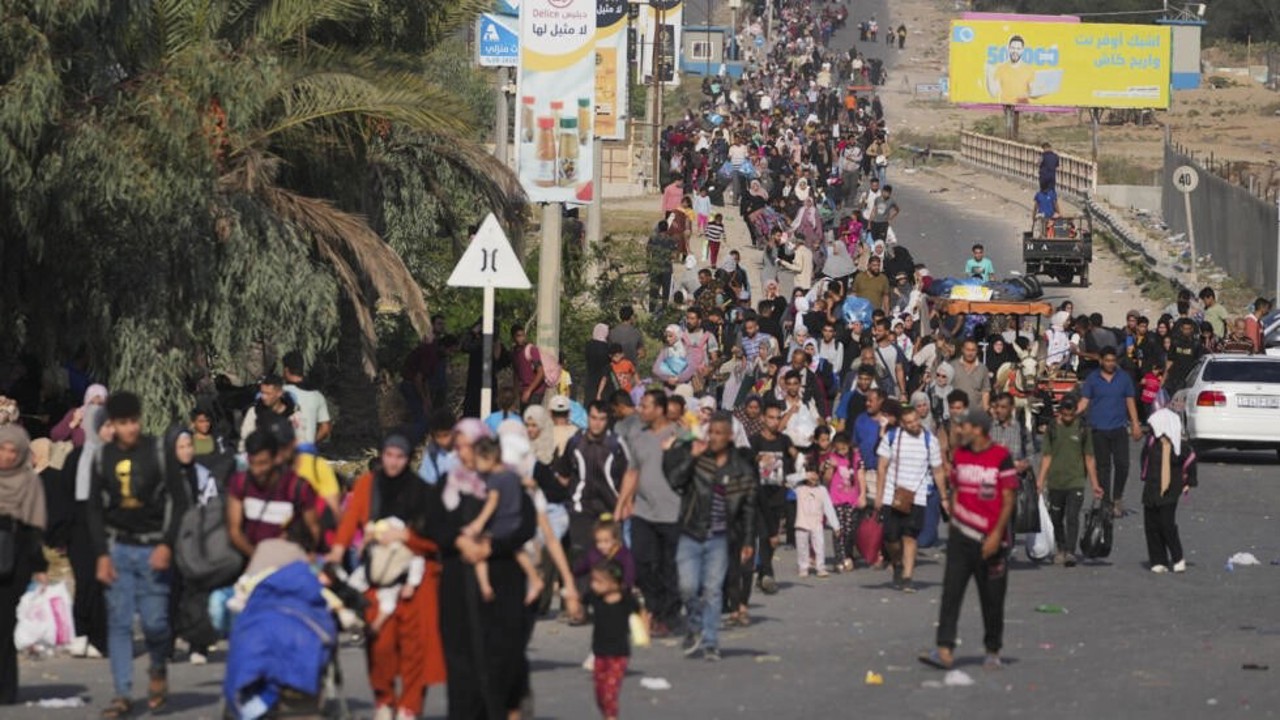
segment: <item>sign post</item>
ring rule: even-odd
[[[1183,193],[1188,237],[1190,245],[1190,263],[1191,275],[1193,284],[1198,284],[1197,265],[1197,254],[1191,204],[1191,194],[1198,186],[1199,179],[1197,170],[1189,165],[1183,165],[1175,169],[1173,175],[1173,182],[1176,189]]]
[[[483,289],[482,356],[481,417],[487,417],[492,407],[493,348],[495,293],[496,288],[513,289],[531,289],[531,284],[505,233],[492,212],[485,219],[447,280],[449,287],[478,287]]]

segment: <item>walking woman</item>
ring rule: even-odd
[[[1185,572],[1186,564],[1176,520],[1177,503],[1181,495],[1197,485],[1196,455],[1190,444],[1183,436],[1182,412],[1185,406],[1186,390],[1180,390],[1173,397],[1168,406],[1153,413],[1148,420],[1150,431],[1143,445],[1141,461],[1143,486],[1144,526],[1151,570],[1155,573]]]
[[[591,401],[608,398],[614,388],[606,386],[605,380],[610,376],[610,358],[608,338],[609,328],[606,323],[598,323],[593,327],[592,337],[587,343],[585,348],[586,382],[584,386],[583,405],[589,405]]]
[[[504,717],[518,717],[522,702],[529,693],[529,668],[525,650],[529,631],[530,617],[524,606],[527,579],[514,556],[535,533],[536,515],[532,501],[522,493],[521,524],[515,533],[502,539],[471,539],[460,532],[469,520],[462,513],[463,504],[455,494],[444,492],[446,483],[430,486],[426,495],[425,529],[440,550],[442,566],[439,591],[440,631],[448,677],[448,717],[452,720],[499,720]],[[460,422],[455,430],[455,448],[459,464],[450,472],[476,474],[475,442],[489,434],[481,422],[469,418]],[[487,561],[490,583],[496,597],[491,601],[481,600],[474,570],[475,563]]]
[[[173,573],[171,578],[169,614],[174,624],[174,637],[184,639],[190,647],[189,662],[194,665],[205,665],[212,648],[218,641],[219,634],[212,624],[208,609],[210,592],[214,589],[187,582],[179,573]],[[167,431],[163,441],[167,471],[177,475],[175,481],[184,485],[194,506],[203,506],[219,495],[218,484],[210,470],[195,461],[196,451],[192,431],[180,425],[175,425]]]
[[[357,480],[329,555],[330,561],[339,563],[358,532],[369,523],[395,517],[408,526],[365,535],[365,542],[389,544],[401,541],[411,552],[426,558],[426,569],[420,584],[403,591],[413,593],[406,599],[402,593],[393,613],[366,642],[368,672],[376,707],[374,718],[414,719],[420,716],[428,686],[445,683],[445,660],[441,642],[440,614],[438,607],[440,563],[435,543],[423,536],[414,522],[421,516],[428,487],[408,468],[412,446],[404,435],[393,434],[382,443],[379,469],[364,474]],[[371,627],[379,614],[378,587],[372,587],[364,593],[369,601],[365,619]],[[398,678],[400,693],[396,692]]]
[[[69,455],[64,465],[64,472],[70,476],[74,500],[67,541],[68,558],[74,578],[73,618],[77,636],[69,648],[71,656],[92,659],[100,658],[107,654],[107,611],[104,587],[96,578],[97,554],[88,527],[88,503],[92,470],[104,443],[110,439],[112,431],[103,406],[94,404],[87,407],[83,418],[84,444]]]
[[[31,468],[30,453],[30,440],[25,430],[16,425],[0,426],[0,545],[12,543],[13,552],[0,554],[0,705],[11,705],[17,703],[18,681],[18,657],[14,639],[18,603],[33,577],[42,585],[48,582],[45,573],[47,568],[42,549],[42,534],[46,526],[45,496],[41,479]]]

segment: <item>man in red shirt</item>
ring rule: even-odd
[[[974,409],[964,417],[960,428],[965,443],[956,449],[950,483],[953,495],[944,487],[940,488],[944,504],[953,519],[949,536],[936,650],[920,657],[921,662],[940,669],[951,669],[957,634],[957,627],[963,599],[970,577],[974,578],[978,589],[984,623],[985,669],[999,669],[1004,619],[1004,605],[1007,588],[1007,550],[1010,543],[1009,526],[1015,505],[1018,480],[1014,463],[1007,449],[993,442],[990,435],[992,420],[990,414]]]

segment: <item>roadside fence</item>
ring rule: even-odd
[[[1040,147],[999,138],[969,131],[961,131],[961,161],[992,171],[1037,184],[1042,151]],[[1057,176],[1057,188],[1059,193],[1084,199],[1095,193],[1097,181],[1097,170],[1095,164],[1088,160],[1064,153],[1058,153],[1060,160]]]

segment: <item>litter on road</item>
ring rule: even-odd
[[[656,691],[670,690],[672,686],[665,678],[655,677],[645,677],[641,679],[640,683],[643,688]]]

